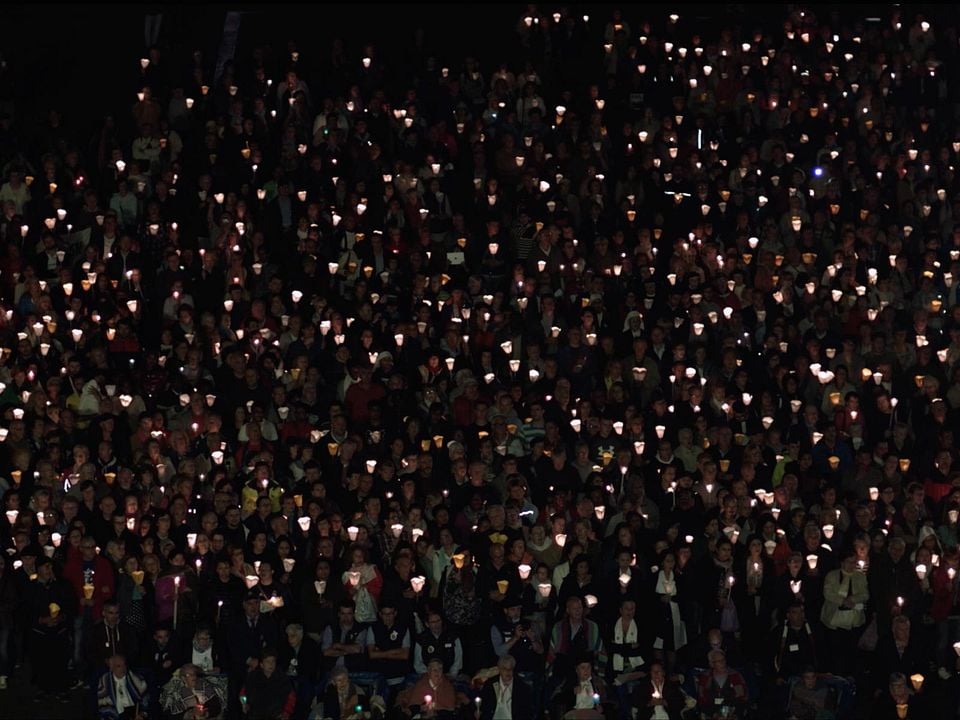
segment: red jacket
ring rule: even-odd
[[[951,614],[957,595],[957,590],[960,579],[956,577],[951,581],[948,574],[948,566],[945,562],[934,570],[931,577],[931,584],[933,592],[931,615],[935,621],[946,619]]]
[[[99,555],[95,558],[94,571],[94,587],[92,612],[94,624],[101,619],[104,602],[114,597],[115,591],[115,577],[112,565],[106,558]],[[64,579],[68,581],[73,588],[79,603],[84,600],[83,586],[84,582],[82,554],[78,548],[71,546],[67,548],[67,558],[63,572]],[[82,603],[80,607],[82,613],[83,608]]]

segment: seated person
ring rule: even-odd
[[[893,720],[916,719],[928,717],[930,710],[927,706],[921,693],[914,693],[905,675],[895,672],[889,677],[888,692],[876,702],[870,717],[880,720]]]
[[[702,673],[697,679],[699,702],[703,718],[731,720],[735,718],[742,718],[748,699],[746,684],[742,674],[727,666],[726,655],[723,650],[713,650],[708,653],[710,669]]]
[[[278,658],[280,670],[289,677],[297,695],[297,704],[294,714],[294,720],[305,720],[309,714],[310,708],[316,693],[316,686],[321,659],[320,645],[304,633],[303,626],[297,623],[289,623],[286,628],[286,641],[281,645]]]
[[[402,712],[408,715],[412,715],[417,713],[452,717],[458,705],[458,699],[456,691],[450,680],[444,673],[444,664],[438,657],[427,663],[427,672],[411,687],[399,693],[397,700],[398,706]],[[466,698],[460,697],[461,703]]]
[[[215,683],[205,677],[201,668],[192,664],[187,664],[178,670],[163,689],[161,695],[162,717],[166,720],[216,720],[221,717],[226,706],[226,691],[223,683]]]
[[[822,720],[835,717],[836,701],[836,694],[835,690],[819,679],[815,670],[812,666],[807,666],[800,677],[800,681],[794,686],[790,697],[787,716],[793,720]]]
[[[531,690],[524,681],[515,676],[516,660],[512,655],[505,655],[497,660],[498,675],[485,683],[479,697],[480,720],[520,720],[531,715],[533,699]]]
[[[121,655],[114,655],[109,659],[108,670],[100,676],[98,688],[98,709],[100,720],[116,720],[120,718],[132,720],[138,717],[147,717],[149,709],[147,685],[144,680],[128,670],[126,659]]]
[[[213,640],[213,636],[210,627],[201,624],[197,629],[188,655],[188,661],[199,668],[204,673],[220,674],[222,664]]]
[[[637,720],[678,720],[687,706],[687,698],[678,682],[674,679],[667,677],[663,663],[654,660],[649,667],[649,674],[640,680],[634,688],[632,695],[632,706],[637,708]],[[631,708],[627,707],[628,713]]]
[[[377,715],[383,715],[385,711],[385,706],[381,697],[377,696],[368,696],[363,688],[353,683],[350,679],[349,674],[345,668],[335,668],[330,674],[330,681],[322,695],[322,719],[327,720],[359,720]]]
[[[607,688],[602,678],[594,673],[592,656],[587,654],[576,657],[573,676],[568,678],[555,694],[552,705],[554,717],[582,720],[603,720],[611,708]]]
[[[249,720],[289,720],[295,709],[296,697],[292,684],[288,676],[278,670],[276,652],[268,649],[263,652],[258,666],[249,673],[240,694],[244,715]]]
[[[169,682],[174,672],[183,661],[181,647],[170,622],[162,622],[154,630],[153,635],[148,644],[146,652],[147,668],[152,675],[153,680],[158,686],[162,686]]]

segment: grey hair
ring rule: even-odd
[[[499,658],[497,666],[502,669],[514,669],[516,665],[516,659],[511,655],[507,654]]]

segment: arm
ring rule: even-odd
[[[551,631],[551,637],[547,652],[547,669],[549,670],[552,666],[556,656],[556,648],[559,641],[560,633],[560,629],[563,621],[555,624]]]
[[[865,604],[870,598],[870,591],[865,578],[860,582],[851,582],[851,597],[856,604]]]
[[[740,703],[746,703],[748,696],[745,680],[740,673],[735,673],[731,675],[731,683],[734,690],[736,700]]]
[[[496,626],[492,626],[490,630],[490,638],[492,646],[497,657],[501,658],[507,655],[515,644],[518,638],[516,636],[510,640],[505,642],[502,634]]]
[[[454,677],[459,676],[462,670],[463,662],[462,646],[458,637],[455,642],[455,659],[450,669],[449,675]]]
[[[403,647],[387,650],[379,650],[374,643],[373,631],[369,629],[368,633],[367,646],[368,654],[371,659],[385,659],[408,660],[410,656],[409,637],[409,630],[405,635],[403,643]]]
[[[101,716],[114,710],[114,702],[110,692],[110,685],[108,675],[104,674],[100,678],[98,685],[97,696],[97,703]]]
[[[710,683],[708,678],[701,677],[697,679],[697,688],[699,705],[703,708],[709,708],[712,703],[712,694],[710,691]]]
[[[596,634],[596,641],[594,645],[594,651],[596,658],[597,666],[601,668],[606,666],[608,658],[598,626],[594,623],[593,627]]]
[[[840,590],[839,573],[835,572],[830,572],[825,579],[823,591],[824,600],[839,605],[845,598],[840,595]]]
[[[426,673],[426,667],[423,661],[422,654],[422,649],[418,642],[414,649],[414,653],[413,664],[415,672],[419,674],[423,674]]]
[[[281,712],[280,717],[284,720],[292,716],[296,705],[296,693],[291,689],[288,693],[283,705],[283,709]]]
[[[324,657],[329,657],[338,658],[344,655],[343,649],[341,643],[334,643],[332,640],[332,632],[329,627],[324,630],[322,638],[322,653]]]

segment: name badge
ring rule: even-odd
[[[789,651],[792,652],[798,652],[799,650],[799,645],[797,644],[793,644],[789,645]]]
[[[715,698],[714,703],[717,707],[723,705],[723,698]]]

